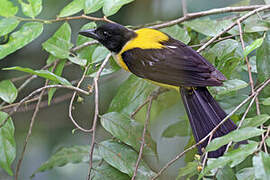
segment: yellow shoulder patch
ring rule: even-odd
[[[134,32],[138,35],[137,36],[125,44],[125,45],[120,52],[116,56],[116,60],[119,65],[124,69],[128,71],[128,69],[121,56],[122,53],[126,51],[134,48],[149,49],[160,49],[164,47],[160,42],[166,41],[170,39],[169,38],[166,34],[154,29],[144,28],[136,31]]]

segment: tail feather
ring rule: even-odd
[[[202,139],[226,117],[226,113],[224,111],[210,94],[206,87],[198,87],[189,89],[187,88],[181,87],[180,90],[184,105],[188,115],[190,123],[196,142],[198,142]],[[232,120],[228,119],[225,123],[223,123],[213,135],[213,139],[224,135],[237,128],[237,127]],[[213,151],[208,153],[208,157],[217,157],[222,156],[225,151],[226,145],[218,149],[219,150]],[[198,146],[199,153],[202,154],[201,149],[207,147],[208,139]]]

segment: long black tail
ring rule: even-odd
[[[210,94],[206,87],[202,87],[190,88],[190,89],[181,86],[180,90],[184,105],[187,112],[195,140],[198,142],[203,138],[215,127],[226,117],[226,113],[224,111]],[[213,139],[224,135],[237,128],[237,126],[232,122],[233,121],[229,119],[220,126],[213,136]],[[226,148],[226,145],[217,150],[208,153],[208,157],[217,157],[222,156]],[[201,149],[207,147],[208,139],[198,146],[199,153],[202,154]]]

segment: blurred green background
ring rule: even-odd
[[[38,115],[27,149],[20,173],[20,180],[29,179],[32,173],[56,151],[60,147],[65,146],[85,144],[90,144],[90,135],[79,132],[72,133],[74,127],[68,116],[68,110],[70,91],[58,90],[55,96],[67,95],[66,100],[59,103],[55,103],[48,107],[45,102]],[[125,25],[139,25],[147,23],[174,19],[182,16],[181,0],[137,0],[125,6],[115,15],[110,19]],[[29,67],[35,69],[39,69],[45,65],[48,54],[41,48],[41,43],[48,39],[59,27],[64,22],[45,25],[43,34],[37,39],[22,49],[17,51],[0,61],[0,81],[2,80],[21,76],[26,74],[14,71],[3,72],[1,69],[5,67],[18,66]],[[164,111],[155,122],[151,124],[151,133],[158,145],[159,161],[159,165],[152,164],[152,167],[158,168],[163,165],[177,154],[182,151],[188,140],[188,137],[162,138],[161,134],[169,125],[175,123],[179,117],[185,115],[184,110],[178,107],[182,107],[179,95],[175,93],[180,102]],[[72,164],[43,173],[39,173],[32,179],[37,180],[62,180],[85,179],[88,168],[88,164]],[[103,77],[100,82],[100,114],[106,112],[111,100],[116,93],[119,86],[130,74],[120,71],[108,76]],[[15,134],[17,145],[17,157],[20,155],[23,142],[25,138],[33,112],[32,107],[28,106],[20,109],[13,117],[16,130]],[[186,0],[188,12],[193,12],[229,6],[240,1],[238,0]],[[77,121],[85,127],[90,127],[93,115],[94,106],[92,98],[85,98],[83,103],[75,103],[74,116]],[[70,2],[70,0],[66,1],[43,0],[43,10],[38,18],[55,18],[62,8]],[[70,80],[75,80],[80,78],[82,71],[78,66],[73,65],[65,68],[63,76]],[[184,161],[179,159],[165,174],[162,178],[167,180],[174,179],[180,166],[184,166]],[[72,28],[72,41],[74,45],[78,34],[77,33],[82,26],[89,21],[86,20],[74,20],[69,22]],[[44,83],[43,79],[37,78],[22,92],[19,98],[21,98]],[[101,128],[98,128],[97,137],[97,142],[111,136]],[[0,179],[13,179],[0,169]],[[84,88],[91,83],[91,79],[84,81]],[[263,0],[252,0],[252,4],[260,4]],[[91,15],[96,16],[102,16],[102,12],[99,12]],[[179,109],[179,114],[173,114],[170,112],[175,112],[175,109]],[[23,16],[21,12],[18,16]]]

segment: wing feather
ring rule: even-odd
[[[188,46],[174,39],[171,38],[167,41],[162,43],[165,48],[159,49],[144,49],[136,48],[128,50],[121,54],[123,60],[131,72],[140,77],[152,80],[161,83],[177,86],[220,86],[224,80],[226,80],[222,73],[217,70],[213,65],[206,60],[198,53]]]

